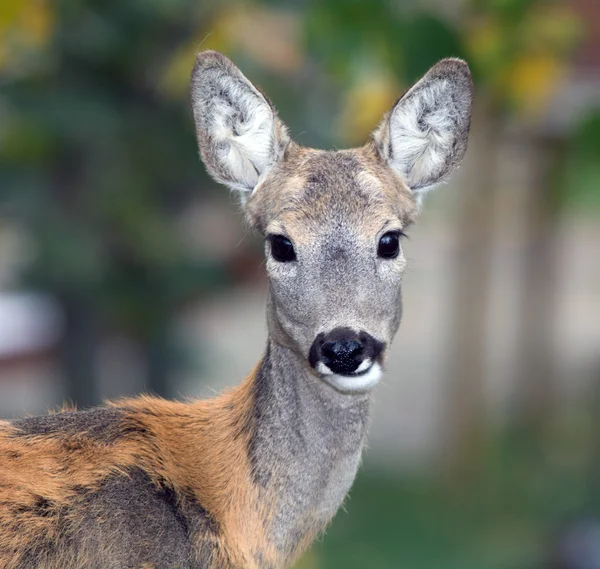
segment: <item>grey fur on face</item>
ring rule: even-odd
[[[410,223],[413,204],[411,196],[406,192],[404,205],[401,185],[396,188],[398,201],[389,204],[385,193],[377,180],[371,180],[353,152],[311,153],[304,163],[309,172],[303,188],[290,199],[282,201],[280,210],[273,211],[266,223],[265,234],[284,234],[291,239],[297,254],[297,262],[281,264],[270,255],[268,240],[265,248],[270,284],[268,322],[273,338],[307,358],[312,342],[319,333],[343,327],[366,332],[385,343],[390,341],[397,328],[401,306],[400,299],[400,281],[404,264],[402,255],[392,262],[377,258],[378,241],[382,234],[393,229],[403,229]],[[262,186],[262,194],[256,193],[248,204],[249,211],[260,207],[269,195],[268,186]]]

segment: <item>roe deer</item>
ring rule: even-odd
[[[467,63],[457,59],[441,60],[395,104],[363,148],[327,152],[304,148],[293,142],[268,99],[223,55],[210,51],[199,54],[192,74],[191,99],[201,157],[213,178],[240,192],[249,223],[264,237],[269,281],[267,347],[261,362],[240,386],[214,399],[184,403],[143,396],[89,410],[0,422],[0,569],[178,569],[274,569],[288,566],[330,522],[350,488],[358,469],[367,428],[371,390],[379,381],[387,349],[399,325],[401,314],[400,284],[405,264],[400,239],[415,218],[424,193],[455,170],[466,152],[473,88]]]

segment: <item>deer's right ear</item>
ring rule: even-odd
[[[200,155],[209,173],[219,182],[246,193],[254,189],[262,176],[282,157],[290,140],[285,127],[277,117],[276,111],[266,98],[241,72],[230,60],[218,52],[206,51],[198,54],[191,78],[191,100]]]
[[[398,101],[390,113],[386,116],[373,135],[375,145],[383,159],[402,176],[420,203],[428,189],[445,180],[459,165],[466,151],[471,118],[472,96],[472,81],[468,65],[463,60],[451,58],[439,62]]]

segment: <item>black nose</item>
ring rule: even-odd
[[[364,346],[359,341],[352,339],[340,339],[338,340],[325,342],[321,347],[321,361],[335,373],[340,374],[348,374],[355,371],[363,360]]]
[[[384,345],[365,332],[357,333],[348,328],[337,328],[326,334],[322,333],[317,336],[310,350],[309,361],[313,368],[318,369],[318,364],[323,363],[332,373],[343,375],[349,375],[355,372],[366,359],[375,360],[383,350]]]

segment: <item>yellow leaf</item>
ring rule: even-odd
[[[479,60],[485,68],[486,62],[496,60],[502,52],[504,43],[503,32],[501,27],[497,20],[490,16],[478,18],[467,26],[465,41],[468,52],[474,58]]]
[[[27,70],[23,62],[31,53],[45,48],[52,35],[54,27],[53,11],[48,0],[27,0],[19,2],[13,2],[4,0],[0,9],[0,70],[4,71],[14,69],[22,73]]]
[[[549,53],[528,54],[526,53],[515,59],[507,69],[503,78],[502,85],[508,97],[518,109],[535,114],[543,111],[549,98],[564,75],[565,71],[564,63],[553,54]]]
[[[24,5],[22,0],[3,0],[0,4],[0,30],[5,30],[14,25],[15,22],[21,13]]]
[[[390,109],[401,92],[395,81],[388,75],[384,73],[372,74],[369,78],[361,74],[359,81],[348,91],[342,111],[338,120],[340,135],[345,143],[356,144],[364,142],[370,133],[377,125],[385,113]]]
[[[25,3],[24,9],[19,19],[23,34],[29,44],[34,47],[41,47],[46,43],[50,36],[53,29],[53,15],[48,2],[43,0],[31,0]]]

